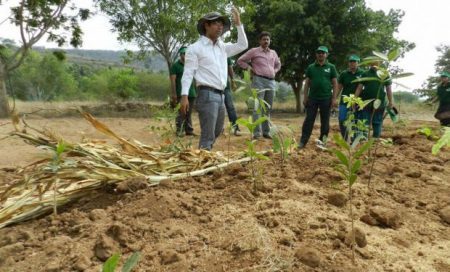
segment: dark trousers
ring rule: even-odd
[[[321,121],[320,136],[319,138],[322,142],[326,136],[327,138],[328,136],[330,126],[329,125],[330,121],[331,105],[331,99],[319,100],[309,98],[306,108],[306,116],[302,128],[302,134],[300,139],[300,143],[306,145],[309,140],[310,136],[311,136],[318,110],[320,113],[320,123]]]
[[[189,105],[189,109],[186,114],[186,115],[182,114],[179,110],[176,120],[177,134],[182,134],[183,132],[188,133],[192,133],[193,131],[192,120],[191,116],[192,110],[194,106],[195,101],[195,97],[188,97]],[[181,97],[182,96],[178,97],[177,98],[177,103],[180,103]]]
[[[234,105],[230,88],[226,88],[224,91],[224,98],[225,106],[228,116],[228,118],[232,126],[236,126],[236,120],[238,119],[236,111]]]

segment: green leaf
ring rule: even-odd
[[[333,151],[333,152],[341,162],[343,165],[348,166],[349,164],[348,158],[340,151],[336,149],[331,150]]]
[[[351,171],[352,174],[356,174],[360,169],[361,165],[361,160],[358,159],[357,161],[356,159],[352,166]]]
[[[342,137],[340,134],[336,134],[333,136],[336,144],[343,148],[347,150],[350,150],[350,146],[348,144]]]
[[[255,127],[259,125],[268,120],[269,119],[265,116],[261,116],[263,117],[258,118],[253,124]]]
[[[374,109],[378,109],[381,105],[382,101],[379,99],[377,99],[375,100],[373,105]]]
[[[261,160],[266,160],[270,159],[268,157],[264,155],[259,153],[255,153],[254,157]]]
[[[446,127],[443,136],[439,139],[437,143],[433,145],[432,149],[432,153],[433,155],[437,155],[444,146],[450,147],[450,128]]]
[[[118,253],[116,253],[107,259],[107,260],[103,265],[102,272],[114,272],[118,264],[120,258],[120,254]]]
[[[58,142],[58,143],[56,147],[56,152],[58,156],[62,154],[65,151],[66,147],[65,143],[62,141]]]
[[[351,83],[357,83],[371,81],[378,81],[379,83],[380,79],[379,78],[373,77],[362,77],[364,78],[359,78],[352,81]]]
[[[373,51],[373,54],[381,59],[385,61],[389,61],[389,59],[387,55],[383,53],[377,51]]]
[[[274,152],[280,152],[282,147],[281,146],[280,140],[278,136],[273,136],[272,143],[273,141],[273,148]]]
[[[358,145],[363,138],[365,138],[362,134],[358,134],[352,144],[351,147],[353,149]]]
[[[349,185],[352,186],[356,181],[358,176],[356,174],[352,174],[350,177],[349,181]]]
[[[374,141],[374,139],[371,139],[368,141],[357,150],[353,155],[353,156],[355,159],[359,159],[362,155],[363,154],[373,145]]]
[[[140,259],[141,253],[139,252],[135,252],[127,259],[122,269],[122,272],[131,272],[134,267],[136,266]]]
[[[396,48],[394,49],[389,52],[387,58],[388,56],[388,61],[393,61],[399,57],[400,53],[400,52],[399,48]]]

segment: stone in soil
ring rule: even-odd
[[[360,228],[356,227],[355,228],[355,241],[358,247],[362,248],[366,246],[367,244],[366,236],[365,234]],[[349,246],[351,245],[352,241],[352,233],[353,232],[349,231],[345,239],[345,243]]]
[[[383,207],[375,207],[371,209],[370,210],[370,216],[374,218],[378,223],[377,225],[384,227],[392,228],[395,229],[399,228],[401,222],[401,218],[398,212],[392,209]]]
[[[315,268],[320,266],[321,260],[319,252],[315,249],[307,245],[303,245],[296,251],[295,256],[299,261],[306,265]]]
[[[444,208],[439,211],[439,214],[442,220],[447,223],[450,224],[450,206],[448,206]]]
[[[119,249],[116,242],[111,238],[105,235],[101,235],[97,240],[94,249],[95,256],[101,261],[105,261],[111,256],[115,253],[119,252]]]
[[[340,192],[333,192],[328,195],[328,203],[338,207],[342,207],[346,204],[347,200],[347,196],[344,193]]]

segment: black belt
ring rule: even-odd
[[[210,91],[220,94],[224,94],[224,91],[222,90],[216,89],[212,87],[204,85],[201,85],[197,86],[198,91],[199,90],[203,90],[201,89]]]
[[[260,75],[255,74],[255,76],[263,78],[270,80],[274,80],[274,78],[272,78]]]

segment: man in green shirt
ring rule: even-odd
[[[171,91],[171,100],[172,104],[176,104],[180,103],[181,95],[181,80],[184,70],[185,55],[187,47],[181,47],[178,52],[179,54],[179,58],[171,67],[170,71]],[[192,112],[190,108],[184,115],[180,110],[176,119],[177,135],[182,136],[187,135],[194,136],[195,134],[193,130],[191,114]],[[189,90],[188,100],[190,105],[194,105],[196,96],[196,90],[194,84],[192,84]]]
[[[392,88],[392,81],[388,80],[384,82],[384,86],[381,86],[381,82],[374,80],[359,83],[357,88],[355,92],[355,97],[360,97],[364,100],[373,99],[374,101],[370,103],[363,109],[358,111],[356,114],[357,119],[361,120],[365,120],[367,126],[372,126],[373,130],[373,137],[378,138],[381,136],[382,126],[384,113],[386,108],[386,95],[388,102],[387,109],[394,109],[393,101]],[[370,65],[369,70],[363,73],[362,78],[379,78],[378,74],[377,74],[379,63],[375,62]],[[374,103],[376,99],[379,99],[381,102],[380,106],[376,109],[374,107]]]
[[[298,148],[304,148],[310,138],[313,128],[317,113],[320,109],[320,119],[321,125],[319,141],[318,140],[319,145],[323,145],[327,136],[328,138],[331,107],[337,106],[336,100],[338,88],[337,79],[337,72],[335,66],[327,61],[328,49],[326,46],[319,46],[316,51],[316,61],[306,69],[306,77],[304,87],[304,99],[303,103],[306,109],[306,116],[302,128],[302,133]]]
[[[347,137],[347,129],[344,123],[348,116],[348,112],[349,110],[343,100],[343,96],[349,96],[350,94],[354,94],[357,87],[359,83],[352,83],[352,81],[361,77],[364,71],[358,67],[359,61],[360,63],[360,58],[356,55],[351,55],[348,59],[348,69],[342,72],[339,76],[338,82],[339,84],[338,89],[341,96],[339,106],[339,116],[338,116],[340,131],[343,138],[346,139]]]
[[[450,86],[449,79],[450,75],[449,73],[444,71],[445,72],[441,72],[440,77],[440,83],[437,88],[437,98],[439,101],[439,106],[435,116],[440,122],[442,126],[450,126]]]

